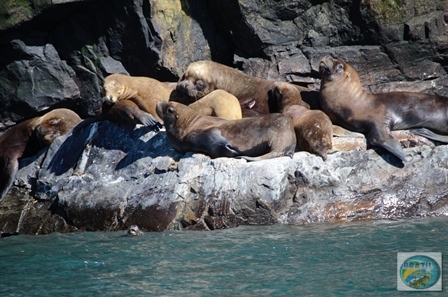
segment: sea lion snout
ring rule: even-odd
[[[190,80],[183,78],[184,80],[178,82],[176,87],[176,91],[177,91],[182,95],[190,96],[194,95],[191,90],[194,86],[192,82]]]
[[[103,98],[103,102],[105,102],[107,104],[111,105],[115,103],[114,98],[114,97],[110,95],[111,96],[104,96]]]
[[[165,111],[167,107],[168,103],[167,102],[163,100],[159,100],[156,105],[156,112],[158,116],[162,119],[164,118]]]
[[[321,75],[322,76],[327,77],[331,75],[331,69],[332,69],[334,64],[334,60],[333,58],[329,56],[325,56],[325,57],[321,59],[319,66],[319,71]]]

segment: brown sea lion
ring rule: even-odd
[[[24,121],[10,128],[0,136],[0,202],[6,194],[14,179],[19,166],[18,158],[31,156],[37,153],[38,151],[52,143],[55,138],[65,134],[80,122],[81,118],[73,111],[66,109],[55,109],[39,117],[35,117]]]
[[[241,107],[237,98],[231,94],[223,90],[215,90],[193,103],[188,106],[194,109],[199,115],[214,116],[230,120],[235,119],[242,119],[242,114]]]
[[[281,82],[275,82],[272,93],[278,104],[280,112],[291,119],[296,134],[297,144],[300,150],[309,152],[320,156],[323,160],[327,160],[327,152],[332,149],[332,138],[333,134],[332,123],[328,116],[323,112],[319,110],[311,110],[300,104],[302,101],[300,91],[290,84]]]
[[[297,105],[302,106],[308,109],[310,108],[309,104],[308,104],[302,100],[302,94],[303,90],[300,87],[287,82],[277,81],[273,84],[272,94],[274,99],[278,107],[278,112],[282,112],[284,110],[289,106],[293,105]]]
[[[442,138],[447,136],[438,135],[435,133],[448,134],[448,98],[442,96],[412,92],[392,92],[376,94],[367,93],[362,87],[358,74],[352,67],[343,61],[328,57],[324,57],[321,61],[319,67],[321,78],[320,100],[323,111],[328,115],[333,122],[347,129],[365,134],[367,139],[372,146],[381,146],[405,162],[406,156],[399,142],[391,136],[391,130],[404,130],[414,128],[422,128],[422,133],[426,132]]]
[[[148,126],[158,125],[156,122],[161,123],[161,119],[157,115],[155,110],[158,100],[169,100],[173,89],[171,85],[148,77],[138,77],[115,73],[106,77],[103,86],[105,93],[104,102],[112,107],[103,106],[103,112],[107,109],[110,113],[105,117],[111,121],[115,121],[119,123],[140,124]]]
[[[166,130],[168,140],[177,151],[184,153],[189,151],[206,154],[213,158],[222,157],[239,157],[251,161],[273,158],[283,156],[293,157],[296,141],[294,130],[289,119],[280,114],[270,114],[260,117],[245,118],[237,120],[228,120],[215,117],[198,115],[191,107],[175,102],[159,101],[156,109],[159,116],[163,119]]]
[[[325,113],[319,110],[311,110],[299,105],[290,105],[282,113],[291,119],[296,134],[297,142],[299,149],[303,151],[306,151],[319,156],[325,161],[327,158],[327,152],[332,149],[332,122]]]
[[[245,74],[238,70],[216,62],[210,61],[199,61],[190,64],[178,83],[177,89],[180,93],[184,93],[195,100],[197,100],[217,89],[221,89],[237,97],[242,108],[243,117],[264,115],[273,112],[277,112],[276,107],[271,106],[269,94],[275,82],[275,81],[255,77]]]

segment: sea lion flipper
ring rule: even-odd
[[[223,137],[219,129],[215,128],[211,128],[209,132],[210,144],[211,144],[216,148],[214,148],[219,156],[233,157],[239,155],[239,152],[234,147],[227,139]]]
[[[407,162],[407,160],[400,142],[392,137],[388,128],[384,126],[378,126],[374,125],[366,135],[366,137],[369,143],[374,146],[379,146],[385,149],[393,154],[404,162]]]
[[[149,113],[147,113],[142,111],[137,114],[136,113],[136,118],[145,126],[149,126],[153,128],[155,132],[159,131],[160,128],[162,128],[162,124],[153,116]]]
[[[400,142],[394,139],[388,139],[377,143],[375,144],[381,147],[382,147],[387,150],[393,154],[397,157],[401,159],[403,162],[407,162],[407,159],[401,146]]]
[[[412,129],[410,130],[411,132],[420,136],[422,136],[429,139],[445,143],[448,143],[448,135],[441,135],[437,134],[426,128],[420,128],[418,129]]]
[[[136,125],[134,124],[140,124],[151,127],[157,132],[162,126],[158,120],[151,114],[147,112],[140,109],[136,104],[131,101],[123,101],[119,101],[112,106],[105,114],[107,120],[114,122]]]
[[[6,164],[0,164],[0,170],[1,168],[0,177],[0,202],[2,201],[4,197],[7,193],[14,180],[15,177],[18,170],[19,164],[17,159],[13,160],[0,160],[0,163],[6,162]]]
[[[239,154],[230,142],[222,136],[221,131],[217,128],[211,128],[201,131],[194,131],[190,133],[187,139],[190,144],[196,144],[196,148],[207,154],[208,154],[214,158],[223,156],[227,157],[231,157],[238,156]]]

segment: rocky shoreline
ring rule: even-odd
[[[198,1],[112,0],[62,0],[58,1],[10,1],[0,6],[0,13],[3,17],[0,23],[0,131],[50,108],[70,108],[84,118],[94,116],[101,105],[103,79],[109,74],[119,72],[155,78],[161,81],[177,81],[190,63],[200,60],[211,60],[225,64],[257,77],[290,82],[319,91],[318,60],[327,55],[343,59],[356,69],[367,92],[407,91],[426,92],[448,96],[448,2],[441,0],[409,0],[399,4],[395,1],[306,1],[202,0]],[[365,150],[365,139],[335,139],[343,150],[329,155],[327,161],[303,152],[296,153],[293,159],[283,158],[251,163],[241,160],[222,158],[214,160],[199,154],[182,155],[172,149],[163,132],[155,133],[146,128],[121,127],[108,122],[100,122],[57,141],[48,149],[31,158],[21,160],[21,167],[13,186],[0,205],[0,234],[40,234],[81,230],[122,230],[134,223],[151,232],[171,229],[206,230],[234,227],[243,224],[290,224],[447,215],[447,146],[427,142],[405,149],[409,162],[404,166],[384,151]],[[304,98],[315,110],[320,105],[309,98]],[[404,135],[404,142],[415,145],[412,136]]]
[[[448,145],[435,146],[421,145],[404,150],[409,160],[403,167],[400,161],[386,152],[370,150],[355,150],[330,154],[325,162],[319,157],[303,152],[296,152],[293,159],[286,157],[256,162],[227,158],[212,159],[202,154],[180,154],[170,146],[163,131],[156,133],[145,127],[135,128],[118,126],[106,121],[94,124],[73,135],[57,139],[48,150],[31,159],[23,160],[14,185],[0,205],[0,225],[3,234],[39,234],[82,230],[93,231],[112,231],[125,229],[136,223],[142,230],[161,231],[172,229],[197,230],[210,230],[235,227],[240,225],[289,224],[304,224],[322,222],[340,222],[377,219],[388,219],[448,215],[448,195],[446,189],[448,174]]]

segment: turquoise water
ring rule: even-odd
[[[441,218],[395,221],[376,221],[340,224],[318,224],[306,226],[249,226],[209,232],[171,231],[160,233],[147,233],[139,237],[126,237],[123,232],[89,232],[35,236],[21,235],[0,239],[0,296],[411,296],[445,296],[447,290],[448,264],[444,258],[444,292],[398,292],[396,288],[397,252],[441,252],[448,260],[448,217]]]

